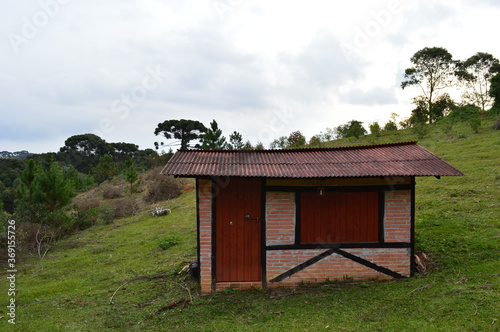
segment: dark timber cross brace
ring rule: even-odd
[[[321,260],[335,253],[360,264],[377,271],[398,279],[405,278],[403,275],[381,266],[373,263],[358,256],[349,253],[340,249],[336,248],[332,248],[306,261],[276,277],[269,281],[272,282],[280,282],[289,277],[299,272]]]

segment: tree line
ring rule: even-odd
[[[118,142],[112,143],[92,134],[75,135],[68,138],[57,153],[35,154],[25,160],[13,159],[0,159],[0,214],[4,211],[34,222],[47,221],[62,210],[78,192],[85,191],[121,173],[129,183],[131,192],[139,173],[165,164],[173,154],[172,147],[177,145],[182,149],[221,149],[225,150],[264,149],[264,145],[258,141],[254,146],[249,140],[245,141],[239,132],[233,131],[228,137],[224,136],[215,119],[207,126],[197,120],[181,119],[170,119],[158,124],[153,133],[168,140],[174,139],[175,143],[154,142],[156,150],[150,149],[140,150],[138,146],[132,143]],[[371,134],[377,136],[384,131],[393,131],[402,128],[413,128],[419,137],[426,133],[421,129],[446,117],[452,121],[466,121],[476,131],[483,116],[500,114],[500,64],[498,59],[487,53],[479,52],[464,61],[455,60],[445,48],[433,47],[417,51],[410,59],[412,66],[406,69],[401,84],[402,89],[417,87],[419,94],[413,98],[414,107],[409,118],[397,122],[394,112],[389,121],[381,126],[377,121],[368,125]],[[274,149],[300,148],[304,146],[319,147],[325,142],[332,140],[366,135],[367,131],[360,120],[353,120],[312,136],[309,140],[298,130],[277,138],[270,143],[269,148]],[[461,90],[461,101],[454,101],[448,92],[453,86]],[[161,148],[170,148],[167,153],[158,153]]]

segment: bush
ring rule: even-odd
[[[44,206],[40,203],[29,202],[24,200],[17,202],[17,205],[15,209],[15,214],[14,219],[20,222],[37,223],[43,223],[47,218],[49,213],[46,210]]]
[[[73,229],[76,230],[83,230],[97,224],[97,223],[99,219],[99,213],[97,209],[97,207],[91,206],[85,210],[81,210],[77,208],[76,215],[74,216],[74,220]]]
[[[468,123],[472,129],[474,133],[478,133],[481,125],[481,118],[478,116],[477,116],[469,119]]]
[[[178,244],[179,243],[179,239],[177,235],[175,234],[171,234],[163,238],[158,241],[158,244],[161,249],[166,250]]]
[[[149,173],[146,179],[149,183],[146,194],[144,195],[143,200],[147,203],[152,203],[164,200],[172,199],[178,197],[182,193],[183,183],[171,176],[161,175],[158,168],[153,171]]]
[[[186,184],[184,187],[183,191],[182,191],[183,193],[188,192],[196,188],[195,187],[195,186],[191,184]]]
[[[493,127],[494,130],[500,130],[500,120],[498,120]]]
[[[74,228],[75,219],[71,216],[66,213],[66,211],[60,210],[56,210],[56,211],[49,213],[47,217],[46,222],[50,227],[50,229],[54,231],[55,238],[59,238],[63,236],[71,234],[73,232]]]
[[[129,197],[113,202],[112,206],[114,210],[114,219],[117,219],[129,217],[135,215],[139,207],[137,202],[134,198],[130,197]]]
[[[452,119],[448,117],[446,117],[442,119],[438,122],[441,124],[441,131],[446,135],[449,137],[453,137],[454,133],[453,130],[455,123],[456,122]]]
[[[384,131],[397,131],[398,129],[396,123],[394,121],[391,121],[387,122],[384,126]]]
[[[98,208],[99,216],[100,220],[105,224],[109,224],[112,223],[115,218],[115,211],[112,206],[108,205],[103,205]]]
[[[377,121],[373,123],[369,125],[370,133],[376,137],[379,137],[381,132],[381,128]]]
[[[429,130],[428,126],[426,124],[422,123],[416,123],[412,128],[413,132],[416,134],[419,139],[422,139],[428,134]]]
[[[123,193],[123,191],[121,188],[113,186],[108,186],[103,189],[102,194],[103,198],[108,199],[113,199],[117,198],[122,197]]]
[[[88,200],[87,200],[76,203],[76,207],[78,211],[85,212],[89,211],[91,209],[95,209],[99,207],[100,203],[100,201],[96,199],[90,199]]]

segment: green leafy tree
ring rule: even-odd
[[[416,86],[420,87],[422,93],[418,99],[426,103],[418,106],[421,107],[425,105],[428,115],[432,112],[435,101],[439,96],[441,91],[446,88],[452,86],[455,80],[455,74],[457,70],[457,61],[452,60],[452,55],[446,49],[439,47],[435,47],[429,48],[427,47],[416,52],[411,59],[413,66],[405,70],[404,79],[401,85],[402,89],[411,86]]]
[[[376,137],[379,137],[381,133],[381,128],[378,122],[373,122],[373,123],[369,125],[370,133]]]
[[[425,99],[423,98],[417,98],[419,97],[415,98],[413,103],[417,106],[413,109],[410,117],[408,121],[409,122],[409,126],[412,127],[417,124],[424,124],[428,122],[429,113],[428,112],[428,105]]]
[[[319,137],[322,142],[326,142],[335,139],[336,135],[336,133],[335,128],[326,128],[325,132],[320,132]]]
[[[265,148],[262,142],[257,142],[254,148],[256,150],[264,150]]]
[[[384,126],[384,131],[397,131],[398,129],[398,128],[395,122],[391,120],[387,122]]]
[[[352,137],[358,138],[361,136],[366,135],[366,129],[361,125],[364,123],[356,120],[352,120],[347,123],[343,125],[341,125],[335,128],[336,137],[340,139]]]
[[[288,138],[288,147],[291,148],[296,148],[304,146],[306,143],[306,139],[304,135],[299,131],[295,131],[291,133]]]
[[[496,75],[492,77],[491,82],[490,91],[489,89],[489,94],[494,100],[493,105],[490,112],[492,115],[496,115],[500,114],[500,74],[496,74]]]
[[[448,94],[444,92],[440,97],[436,99],[431,109],[428,108],[428,104],[425,98],[419,97],[415,98],[414,101],[416,108],[412,110],[412,114],[409,120],[409,124],[413,126],[418,123],[426,124],[427,123],[433,123],[447,115],[450,114],[452,109],[454,108],[455,104]]]
[[[202,149],[228,149],[228,142],[227,144],[226,139],[222,134],[222,130],[218,128],[218,123],[214,119],[210,124],[210,126],[202,136]]]
[[[489,94],[491,82],[491,78],[500,71],[500,63],[498,59],[494,58],[490,53],[478,52],[460,64],[460,70],[456,73],[460,81],[465,87],[465,91],[462,96],[465,102],[471,104],[478,106],[483,111],[490,108],[494,102],[494,98]]]
[[[422,122],[419,122],[412,126],[413,133],[414,132],[420,140],[421,139],[422,139],[428,134],[429,130],[429,125],[426,124]]]
[[[188,149],[192,140],[200,139],[202,134],[208,129],[199,121],[182,119],[180,120],[169,120],[159,123],[154,133],[156,135],[162,134],[166,139],[179,139],[181,149]],[[156,149],[159,149],[159,143],[155,142]]]
[[[239,132],[235,131],[229,136],[229,142],[230,140],[229,147],[230,148],[235,150],[239,150],[243,149],[244,145],[243,141],[242,136]]]
[[[481,124],[481,120],[480,115],[481,110],[477,105],[468,104],[470,105],[455,106],[452,112],[449,117],[452,121],[454,120],[468,123],[472,129],[474,133],[478,133]]]
[[[270,143],[270,149],[285,149],[289,144],[288,137],[284,136],[282,136],[274,140]]]
[[[444,93],[438,98],[437,98],[429,114],[429,123],[433,123],[441,119],[449,114],[450,114],[452,109],[455,105],[454,101],[451,98],[448,93]]]
[[[319,135],[315,135],[311,137],[309,141],[309,145],[313,147],[321,147],[322,143],[321,138]]]

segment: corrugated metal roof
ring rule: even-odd
[[[358,146],[335,148],[316,148],[273,150],[181,150],[177,151],[160,173],[182,177],[228,176],[235,177],[297,178],[371,177],[376,176],[460,176],[464,174],[414,142]]]

